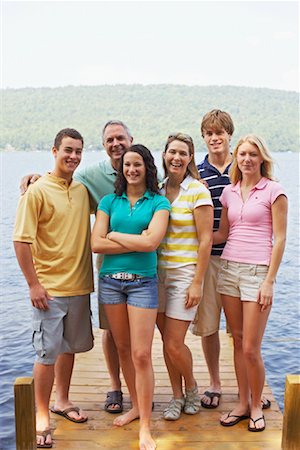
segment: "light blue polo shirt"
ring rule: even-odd
[[[103,160],[96,164],[91,165],[79,170],[75,172],[74,177],[75,180],[81,182],[88,190],[90,197],[92,201],[91,204],[94,210],[96,210],[98,204],[102,198],[106,195],[114,192],[114,183],[116,179],[117,172],[112,166],[110,160]]]
[[[98,209],[106,213],[110,218],[110,231],[114,231],[132,234],[141,234],[143,230],[147,229],[155,212],[161,210],[171,210],[170,203],[164,196],[147,191],[142,196],[132,208],[125,192],[120,196],[113,194],[106,195],[99,203]],[[157,271],[157,257],[156,250],[152,252],[131,252],[123,254],[105,255],[102,266],[100,270],[100,275],[111,274],[121,272],[137,274],[141,276],[154,277]]]

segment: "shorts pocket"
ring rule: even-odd
[[[38,321],[33,321],[32,327],[33,331],[32,338],[32,344],[36,352],[39,357],[44,357],[46,354],[44,347],[43,340],[43,332],[42,321],[40,320]]]

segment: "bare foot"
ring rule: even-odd
[[[114,425],[119,426],[123,426],[133,421],[134,420],[139,418],[139,411],[137,407],[134,407],[124,414],[121,415],[116,418],[113,422]]]
[[[152,437],[151,436],[150,430],[148,428],[146,429],[141,429],[139,433],[140,440],[139,443],[140,447],[138,448],[141,450],[152,450],[156,449],[156,444]]]

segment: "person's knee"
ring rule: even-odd
[[[164,346],[165,350],[171,359],[176,359],[181,356],[180,355],[182,351],[182,343],[177,341],[178,340],[166,339],[164,341]]]
[[[130,357],[131,359],[131,351],[130,344],[131,343],[123,342],[118,346],[117,350],[120,360],[123,361],[128,360]]]
[[[260,359],[260,352],[257,348],[247,342],[243,344],[243,353],[245,360],[249,362],[251,364],[256,364]]]
[[[232,336],[234,344],[235,349],[243,350],[243,338],[242,331],[239,330],[237,331],[232,330]]]
[[[103,330],[102,335],[102,342],[103,346],[110,347],[115,346],[115,343],[112,334],[113,333],[109,330]]]
[[[142,369],[148,366],[151,362],[151,353],[150,349],[144,348],[142,349],[135,349],[132,353],[132,357],[134,365],[137,368]]]
[[[206,343],[207,345],[212,344],[218,344],[220,342],[219,339],[219,332],[218,330],[213,333],[208,335],[206,335],[201,337],[202,342],[205,346]]]

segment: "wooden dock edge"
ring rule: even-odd
[[[16,379],[14,386],[15,421],[16,439],[16,450],[36,450],[36,424],[35,409],[34,386],[34,381],[32,377],[21,377]]]
[[[299,424],[300,420],[300,375],[287,375],[286,378],[285,394],[284,403],[283,427],[282,436],[282,441],[281,445],[283,450],[299,450],[300,444],[300,428]]]
[[[16,442],[16,450],[36,450],[36,433],[34,387],[34,381],[32,377],[23,377],[16,379],[14,386],[15,416]],[[299,422],[300,412],[300,375],[287,375],[286,379],[285,396],[283,420],[282,441],[281,446],[283,450],[299,450],[300,434]]]

